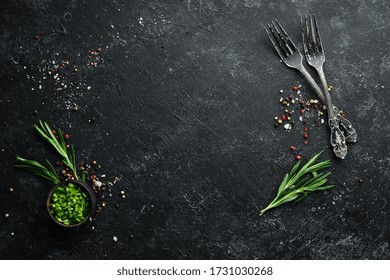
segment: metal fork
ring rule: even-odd
[[[319,74],[325,95],[322,99],[328,107],[331,106],[333,107],[333,112],[334,118],[337,118],[339,123],[341,127],[345,132],[345,137],[347,142],[356,142],[357,138],[356,132],[349,121],[339,113],[339,111],[331,102],[330,93],[329,95],[328,87],[323,69],[323,65],[325,61],[325,56],[321,39],[319,32],[317,23],[316,19],[314,15],[311,15],[307,17],[301,17],[302,33],[302,38],[306,60],[307,60],[308,64],[315,68]]]
[[[299,70],[305,77],[314,89],[318,95],[327,106],[327,108],[334,108],[332,104],[328,105],[327,100],[324,96],[321,89],[303,65],[303,57],[279,22],[275,18],[265,29],[275,49],[284,63],[289,67]],[[331,130],[331,136],[330,141],[336,156],[343,159],[347,153],[347,149],[345,137],[339,127],[339,122],[337,117],[336,119],[334,110],[328,110],[328,123]]]

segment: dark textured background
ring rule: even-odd
[[[13,0],[0,2],[0,33],[0,259],[366,259],[389,259],[389,195],[390,163],[389,147],[390,56],[389,52],[390,20],[389,1],[331,1],[309,0],[278,1],[274,0],[98,1]],[[280,62],[262,28],[263,24],[277,17],[300,46],[300,15],[315,13],[318,19],[327,56],[326,71],[329,83],[334,87],[334,103],[344,109],[358,131],[359,141],[350,147],[348,157],[342,161],[333,157],[328,143],[329,133],[325,125],[311,132],[310,145],[302,147],[302,123],[289,133],[273,127],[273,116],[282,112],[278,101],[280,89],[289,90],[294,84],[301,84],[304,98],[309,100],[314,94],[300,75]],[[40,118],[71,134],[79,160],[97,160],[110,177],[123,175],[123,179],[113,186],[113,191],[126,190],[126,200],[115,195],[106,201],[108,205],[95,221],[77,230],[65,231],[53,225],[45,211],[45,202],[50,185],[40,179],[12,168],[17,155],[37,159],[56,159],[52,149],[41,141],[31,127]],[[273,197],[282,177],[292,166],[294,159],[288,148],[295,144],[305,160],[323,148],[325,157],[332,160],[332,175],[330,181],[336,185],[332,191],[316,194],[294,207],[284,206],[268,212],[261,219],[256,215]],[[53,96],[54,82],[42,81],[39,64],[62,57],[83,68],[76,74],[67,71],[67,83],[83,84],[85,90],[75,90],[73,99],[80,107],[78,113],[65,108],[64,93]],[[87,67],[86,52],[100,47],[104,48],[98,68]],[[11,194],[7,191],[11,185],[16,190]],[[36,117],[31,114],[34,110],[40,111]],[[114,203],[120,203],[120,208],[115,210]],[[84,86],[92,86],[87,93]],[[37,89],[40,80],[44,86]],[[40,40],[33,39],[39,33]]]

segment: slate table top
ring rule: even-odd
[[[304,0],[282,1],[271,0],[105,1],[18,1],[1,1],[0,35],[0,259],[390,259],[389,203],[390,155],[389,135],[390,67],[389,39],[390,32],[390,2],[383,0],[373,1],[351,0],[336,1]],[[311,130],[308,146],[303,144],[302,133],[303,125],[299,122],[290,132],[274,127],[274,115],[280,115],[279,90],[289,91],[295,85],[301,85],[303,99],[315,98],[314,92],[300,74],[280,62],[261,25],[277,17],[300,47],[300,15],[316,13],[327,57],[325,69],[335,104],[343,109],[358,131],[358,143],[349,146],[348,156],[342,161],[332,156],[326,124]],[[37,159],[58,160],[50,147],[41,141],[31,128],[40,118],[69,133],[79,161],[98,161],[111,181],[115,176],[123,178],[112,187],[113,196],[97,197],[108,204],[95,220],[76,230],[63,230],[51,222],[45,208],[46,197],[51,186],[43,180],[13,168],[16,155]],[[320,150],[325,150],[323,157],[331,160],[333,190],[315,194],[295,206],[286,205],[270,211],[259,219],[258,212],[271,201],[282,178],[295,161],[289,145],[295,145],[304,161]],[[66,61],[57,85],[52,76],[43,78],[60,61]],[[125,200],[116,194],[121,190],[126,192]],[[72,67],[80,67],[77,73]]]

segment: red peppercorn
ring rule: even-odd
[[[56,134],[56,130],[53,129],[52,132],[54,134]]]
[[[302,109],[300,111],[301,114],[304,114],[304,111],[306,110]]]
[[[295,150],[295,146],[290,146],[290,150],[294,151]]]
[[[65,134],[64,137],[66,140],[70,138],[69,134]]]
[[[68,144],[66,144],[66,147],[69,148],[71,146]]]
[[[100,54],[102,52],[102,48],[97,48],[97,50]]]
[[[304,136],[304,138],[308,138],[309,136],[309,134],[305,133]]]
[[[298,90],[298,86],[294,86],[293,89],[294,91]]]
[[[40,39],[40,35],[38,34],[37,34],[34,36],[35,40],[39,40]]]
[[[304,143],[306,146],[308,144],[308,140],[305,140]]]
[[[67,171],[69,171],[69,168],[67,167],[64,169]]]
[[[301,156],[300,155],[296,155],[295,158],[296,160],[300,160],[301,158]]]
[[[304,128],[304,131],[307,132],[309,131],[309,128]]]
[[[284,121],[288,118],[284,115],[282,115],[281,118],[282,121]]]

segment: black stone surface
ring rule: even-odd
[[[389,1],[252,0],[124,1],[80,1],[17,0],[0,2],[0,12],[0,259],[389,259],[389,210],[390,148],[389,144],[390,58],[388,39],[390,35]],[[300,15],[316,13],[327,57],[325,68],[329,84],[334,86],[333,101],[344,110],[358,131],[358,143],[350,146],[346,160],[336,160],[328,144],[329,132],[325,125],[311,130],[309,146],[303,145],[302,132],[303,126],[300,122],[289,132],[273,127],[273,117],[283,112],[278,101],[280,88],[287,92],[295,85],[301,84],[305,101],[315,97],[307,82],[295,71],[280,63],[261,25],[277,17],[300,47]],[[39,160],[58,160],[52,149],[35,134],[32,127],[40,118],[70,134],[80,161],[98,160],[111,182],[114,176],[123,176],[121,181],[112,186],[113,197],[97,198],[108,205],[91,223],[77,230],[63,230],[52,224],[44,206],[51,184],[13,168],[16,155]],[[324,148],[324,157],[332,160],[330,181],[337,186],[331,191],[314,194],[302,203],[271,210],[259,219],[258,212],[272,200],[278,184],[296,160],[288,148],[294,144],[305,160]],[[48,77],[44,66],[54,67],[61,59],[70,63],[59,71],[67,88]],[[76,103],[80,109],[76,112],[66,107],[68,94],[70,104]],[[102,53],[88,58],[88,50],[103,48]],[[124,189],[127,197],[123,200],[117,193]],[[90,65],[96,58],[100,60],[96,68]],[[80,68],[78,72],[71,71],[73,65]],[[14,193],[7,191],[12,185]],[[307,125],[313,126],[313,118]]]

